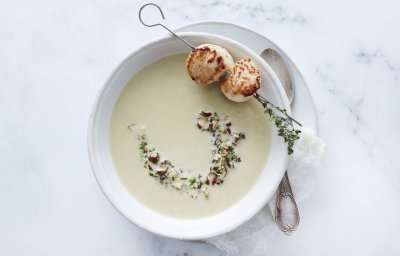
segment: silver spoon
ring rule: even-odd
[[[287,173],[286,171],[283,177],[278,189],[277,196],[275,216],[275,220],[280,230],[284,232],[286,235],[290,235],[294,231],[296,230],[298,226],[300,221],[300,217],[297,205],[293,195]],[[274,50],[269,48],[265,50],[261,53],[261,57],[268,63],[277,75],[283,86],[289,100],[290,105],[293,101],[294,97],[294,88],[291,82],[290,74],[284,61],[280,55]]]

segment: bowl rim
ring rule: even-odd
[[[116,195],[103,178],[101,174],[101,167],[96,158],[94,128],[96,124],[95,116],[102,98],[113,81],[117,77],[124,66],[133,58],[143,50],[158,44],[166,40],[171,40],[172,36],[167,34],[144,44],[134,50],[126,56],[112,69],[107,78],[99,90],[94,101],[88,122],[87,139],[88,151],[90,162],[94,175],[99,186],[107,199],[116,210],[129,221],[142,228],[162,236],[188,240],[199,240],[217,236],[225,233],[231,231],[249,220],[264,207],[272,196],[274,190],[259,199],[257,206],[253,210],[243,214],[240,220],[217,230],[206,232],[199,234],[188,235],[182,236],[168,230],[155,229],[145,225],[136,219],[130,218],[126,208],[122,207]],[[251,58],[257,59],[255,63],[262,64],[269,74],[276,85],[280,99],[283,103],[284,107],[287,108],[289,115],[291,110],[287,97],[285,97],[284,90],[278,78],[269,65],[259,56],[249,48],[234,40],[226,37],[215,34],[202,32],[181,32],[176,33],[182,37],[199,36],[211,37],[226,41],[239,47],[252,54]],[[279,174],[280,179],[275,186],[277,187],[287,168],[282,168]],[[286,167],[288,162],[288,158],[286,154],[283,158],[283,165]],[[146,65],[153,63],[149,61]],[[232,207],[241,200],[231,206]],[[141,204],[145,207],[148,206]]]
[[[240,29],[246,30],[254,34],[263,39],[268,41],[286,57],[290,62],[294,69],[298,74],[304,83],[304,87],[306,90],[309,97],[314,110],[313,115],[315,121],[313,125],[315,134],[317,135],[319,134],[319,117],[317,111],[315,100],[311,92],[310,86],[306,81],[303,75],[300,71],[298,63],[285,53],[283,49],[272,39],[251,28],[235,23],[227,21],[215,19],[208,20],[201,20],[193,22],[188,23],[172,30],[178,34],[186,31],[183,30],[189,28],[196,25],[230,25],[236,27]],[[250,47],[245,45],[248,49]],[[208,31],[203,33],[209,33]],[[225,35],[220,35],[223,36]]]

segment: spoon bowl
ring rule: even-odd
[[[270,48],[268,48],[261,53],[261,57],[267,61],[267,62],[271,67],[281,82],[284,89],[288,98],[290,105],[293,101],[294,97],[295,90],[294,92],[294,87],[292,84],[289,71],[286,64],[280,55],[274,50]]]

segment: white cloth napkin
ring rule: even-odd
[[[223,235],[207,239],[206,242],[213,244],[218,248],[224,251],[229,255],[259,255],[265,253],[268,247],[268,241],[270,237],[277,229],[274,219],[276,196],[276,192],[275,195],[263,209],[250,220],[234,230]],[[313,190],[313,185],[316,177],[322,165],[325,153],[326,145],[320,138],[315,135],[314,131],[306,127],[300,128],[302,132],[300,138],[294,145],[294,153],[290,156],[290,160],[288,168],[288,174],[296,202],[298,203],[310,196]]]

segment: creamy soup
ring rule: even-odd
[[[271,135],[271,120],[264,114],[262,106],[254,99],[243,103],[238,103],[228,100],[221,92],[217,84],[205,86],[198,85],[190,79],[185,69],[186,54],[169,56],[147,66],[132,78],[121,93],[115,105],[110,126],[110,148],[114,165],[120,179],[133,196],[146,206],[164,215],[181,218],[200,218],[216,214],[230,207],[240,200],[251,188],[256,182],[266,163],[270,147]],[[245,139],[237,146],[236,150],[241,160],[228,174],[221,185],[208,186],[208,198],[202,196],[192,198],[186,193],[169,186],[163,185],[152,177],[144,167],[140,155],[139,142],[137,138],[139,132],[146,134],[149,143],[155,146],[162,156],[173,162],[176,167],[183,168],[195,176],[199,174],[206,176],[210,167],[210,152],[211,144],[209,134],[200,131],[196,126],[196,118],[201,110],[216,112],[221,116],[228,116],[232,124],[232,129],[245,133]],[[134,123],[134,129],[127,128]]]

